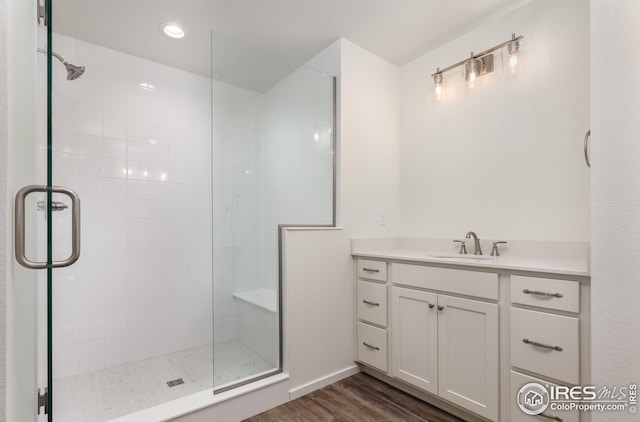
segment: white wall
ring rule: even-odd
[[[293,397],[333,380],[331,374],[347,375],[354,364],[354,352],[353,267],[350,255],[350,238],[356,236],[395,236],[399,227],[399,123],[399,68],[344,39],[340,39],[323,51],[310,62],[310,66],[338,75],[340,173],[339,184],[339,230],[290,230],[286,236],[286,289],[285,308],[287,370],[290,374]],[[380,210],[384,210],[386,225],[379,226]]]
[[[640,337],[638,329],[640,318],[640,262],[637,255],[640,250],[640,147],[638,143],[640,130],[640,82],[635,71],[640,65],[640,56],[636,53],[640,38],[637,24],[640,20],[640,3],[632,0],[612,2],[604,0],[591,0],[591,85],[592,101],[591,105],[592,197],[592,362],[592,378],[595,385],[623,386],[640,381]],[[610,413],[593,413],[592,421],[636,421],[638,416],[625,412]]]
[[[400,227],[401,216],[399,207],[400,169],[399,149],[400,135],[399,131],[400,105],[400,73],[397,67],[350,42],[342,39],[341,86],[341,180],[341,218],[340,222],[349,238],[359,236],[382,237],[396,235]],[[384,214],[384,225],[380,225],[380,213]]]
[[[79,193],[82,202],[82,254],[76,265],[54,271],[54,378],[60,378],[212,343],[211,189],[210,86],[209,79],[61,35],[54,35],[54,50],[71,63],[86,66],[86,73],[77,81],[67,81],[65,68],[54,60],[53,137],[53,184],[70,187]],[[68,256],[69,212],[54,216],[54,260]],[[46,169],[44,135],[42,130],[38,154],[40,172]],[[46,116],[44,101],[41,97],[39,116]],[[44,55],[39,55],[40,71],[44,72]],[[142,89],[141,83],[151,84],[154,89]],[[40,214],[37,220],[44,226],[44,220]]]
[[[589,241],[589,174],[582,155],[582,138],[589,126],[589,6],[584,0],[562,0],[558,1],[534,1],[444,45],[402,67],[401,110],[401,236],[410,237],[457,238],[472,229],[485,238]],[[479,52],[509,39],[512,33],[523,34],[524,72],[518,79],[506,80],[503,75],[499,51],[494,57],[495,71],[482,77],[481,86],[466,96],[461,88],[463,79],[459,68],[444,74],[445,100],[435,103],[431,74],[468,56],[470,51]]]

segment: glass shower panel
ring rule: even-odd
[[[77,34],[62,10],[54,11],[52,50],[66,61],[86,70],[80,77],[70,79],[68,69],[54,58],[52,89],[53,95],[53,184],[66,186],[78,192],[82,205],[82,253],[76,265],[53,271],[53,404],[56,421],[100,421],[109,420],[212,387],[213,357],[212,258],[211,76],[178,67],[179,61],[166,56],[163,64],[114,45],[108,39],[87,41]],[[69,255],[68,217],[63,213],[54,213],[54,260]],[[198,51],[199,39],[182,43],[184,50],[208,60],[209,51]],[[107,2],[94,8],[110,7]]]
[[[219,392],[282,370],[281,284],[279,274],[279,225],[330,226],[334,224],[334,111],[334,78],[303,66],[297,65],[265,51],[220,34],[212,33],[212,45],[214,164],[214,269],[214,391]]]

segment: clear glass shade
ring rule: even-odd
[[[482,73],[482,66],[483,64],[481,59],[471,58],[462,64],[462,70],[465,83],[465,88],[466,92],[472,91],[479,85],[480,81],[480,77]]]
[[[523,62],[522,51],[520,41],[516,40],[510,42],[502,48],[502,59],[503,73],[506,79],[511,79],[516,77],[522,73],[523,69]]]

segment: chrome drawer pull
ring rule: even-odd
[[[363,304],[364,303],[368,305],[375,306],[380,306],[380,304],[378,303],[372,302],[365,300],[363,300]]]
[[[378,351],[380,350],[380,348],[375,346],[370,345],[365,342],[363,342],[363,345],[370,349]]]
[[[525,338],[526,339],[522,339],[523,343],[532,345],[537,347],[559,351],[563,351],[563,347],[557,346],[548,345],[530,340]]]
[[[588,147],[590,135],[591,135],[590,130],[588,130],[585,135],[584,140],[584,156],[586,165],[590,168],[591,167],[589,155],[589,151]]]
[[[363,267],[362,270],[364,271],[378,273],[381,271],[378,269],[374,269]]]
[[[554,293],[538,291],[534,291],[529,289],[524,289],[522,293],[535,295],[539,296],[550,297],[562,298],[564,294],[558,293]]]
[[[558,422],[563,422],[563,419],[557,416],[548,415],[544,413],[541,413],[537,416],[541,416],[545,418],[554,420]]]

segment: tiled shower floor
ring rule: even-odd
[[[212,388],[215,372],[215,385],[219,386],[240,379],[269,370],[271,366],[259,356],[242,344],[235,340],[223,342],[188,350],[66,378],[54,381],[53,407],[55,420],[67,422],[102,422],[204,390]],[[184,384],[169,388],[166,382],[182,377]],[[216,357],[214,364],[213,359],[214,352]]]

